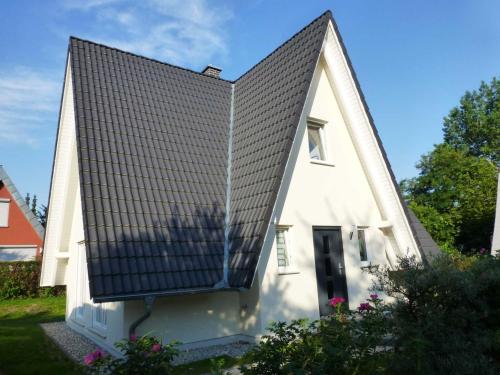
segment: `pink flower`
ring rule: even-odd
[[[333,307],[337,306],[337,305],[345,302],[345,299],[341,297],[335,297],[331,299],[330,298],[329,305]]]
[[[135,334],[131,334],[129,340],[131,342],[135,343],[137,340],[137,335]]]
[[[376,294],[371,294],[370,297],[372,300],[377,300],[378,299],[378,295]]]
[[[92,353],[87,354],[84,358],[84,361],[85,365],[89,366],[93,363],[94,359]]]
[[[156,343],[152,345],[151,350],[153,352],[159,352],[161,349],[161,345],[157,343]]]
[[[368,303],[361,303],[359,307],[358,308],[358,309],[360,312],[372,310],[374,308]]]
[[[86,365],[90,365],[95,361],[103,357],[104,355],[104,353],[100,350],[102,349],[97,348],[96,350],[90,353],[84,357],[84,362]]]

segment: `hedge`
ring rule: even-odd
[[[42,297],[62,295],[65,293],[65,287],[60,286],[54,287],[40,287],[41,261],[18,261],[16,262],[0,262],[0,300],[5,299],[25,298]]]

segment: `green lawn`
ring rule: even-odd
[[[0,371],[1,375],[16,374],[79,374],[83,373],[80,367],[69,360],[44,333],[38,324],[44,322],[63,320],[65,309],[65,297],[50,297],[48,298],[24,299],[16,300],[0,301]]]
[[[45,334],[38,324],[44,322],[59,321],[64,319],[65,307],[65,296],[57,297],[10,300],[0,301],[0,375],[19,374],[48,374],[52,375],[67,374],[84,374],[83,368],[70,361]],[[175,374],[190,374],[194,375],[210,372],[211,365],[210,360],[204,360],[176,367]],[[240,360],[224,356],[216,359],[224,358],[224,368],[240,364]]]

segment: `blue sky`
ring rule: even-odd
[[[0,12],[0,160],[22,193],[37,193],[42,204],[47,201],[68,37],[74,35],[197,70],[209,64],[223,68],[222,77],[235,79],[326,9],[332,10],[397,178],[413,177],[417,172],[414,167],[420,156],[441,140],[442,119],[466,91],[477,88],[481,80],[490,81],[493,76],[499,76],[500,46],[500,2],[491,0],[437,0],[415,1],[386,0],[298,1],[146,0],[138,1],[116,0],[84,0],[26,1],[1,2]]]

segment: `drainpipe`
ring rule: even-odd
[[[145,313],[130,325],[129,332],[129,339],[133,334],[134,336],[137,327],[147,319],[149,318],[152,312],[153,305],[155,300],[155,296],[147,296],[144,298],[145,306]]]

